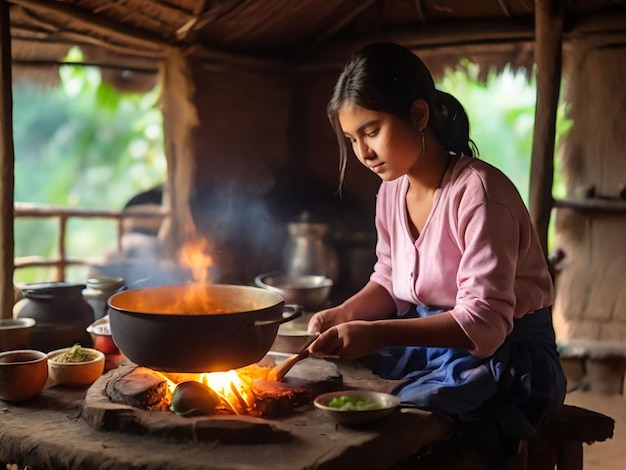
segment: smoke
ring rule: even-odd
[[[198,235],[206,238],[213,252],[210,254],[215,262],[212,275],[220,283],[250,283],[257,274],[279,268],[280,256],[286,240],[287,233],[285,224],[280,222],[267,197],[271,184],[244,184],[238,180],[221,180],[218,187],[204,189],[202,200],[196,200],[192,207]]]

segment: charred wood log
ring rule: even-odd
[[[136,367],[124,375],[116,376],[106,384],[106,392],[111,401],[115,403],[128,405],[146,410],[165,411],[169,409],[170,398],[170,394],[166,378],[160,373],[144,367]]]

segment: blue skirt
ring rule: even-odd
[[[401,381],[393,392],[404,402],[409,402],[448,418],[456,424],[459,439],[492,454],[497,451],[507,456],[515,451],[518,442],[522,439],[533,437],[563,403],[566,391],[566,380],[557,351],[552,319],[552,307],[546,307],[515,321],[513,330],[502,345],[490,358],[479,358],[462,349],[414,347],[396,347],[383,349],[362,360],[372,371],[383,378]],[[441,313],[450,309],[418,305],[413,313],[406,317],[423,317]]]

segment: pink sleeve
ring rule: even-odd
[[[469,352],[479,357],[489,357],[501,345],[513,326],[516,299],[514,286],[517,268],[520,237],[520,225],[507,206],[496,202],[484,201],[470,208],[459,207],[459,226],[462,255],[457,275],[458,292],[455,307],[451,310],[452,315],[475,345]]]

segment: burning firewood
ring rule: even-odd
[[[254,414],[266,416],[274,416],[290,412],[297,407],[309,403],[312,399],[310,392],[306,389],[291,386],[282,382],[269,381],[265,380],[255,380],[253,384],[253,391],[255,398],[254,406],[253,410]]]
[[[106,393],[112,402],[131,406],[147,410],[164,411],[168,410],[170,402],[170,393],[166,377],[159,373],[148,368],[142,367],[137,367],[130,370],[127,374],[118,376],[108,382],[106,386]]]
[[[206,374],[165,374],[140,366],[136,366],[110,380],[106,386],[106,393],[112,402],[127,405],[146,410],[161,411],[172,411],[182,416],[191,416],[221,414],[229,414],[272,417],[287,413],[297,407],[310,402],[312,398],[312,391],[285,383],[266,380],[268,367],[250,366],[234,371]]]

